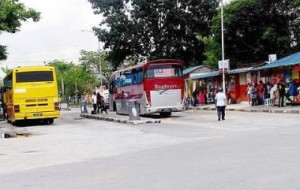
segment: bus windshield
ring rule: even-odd
[[[24,72],[16,73],[16,83],[33,82],[38,82],[53,81],[53,72],[51,71],[33,71],[31,72]]]
[[[182,67],[178,65],[167,64],[163,64],[159,65],[160,64],[154,64],[156,65],[151,65],[147,67],[145,73],[144,78],[158,78],[175,77],[181,77],[183,76]]]

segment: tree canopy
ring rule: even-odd
[[[225,57],[235,63],[249,63],[257,61],[268,60],[268,55],[274,53],[279,56],[283,56],[300,50],[300,39],[298,30],[300,26],[300,0],[235,0],[224,7],[224,15]],[[212,30],[217,42],[221,42],[220,15],[219,13],[216,17],[214,17]]]
[[[76,65],[72,63],[68,63],[64,61],[56,60],[50,62],[46,65],[54,66],[56,69],[57,78],[58,82],[58,88],[59,90],[63,100],[67,100],[65,99],[70,96],[73,97],[76,93],[78,94],[82,94],[86,92],[91,93],[95,88],[98,84],[98,82],[94,74],[91,70],[87,70],[83,65]]]
[[[79,60],[80,63],[84,68],[85,69],[93,72],[100,77],[101,77],[104,82],[102,83],[106,83],[108,80],[112,72],[112,66],[108,60],[107,59],[107,52],[101,52],[87,51],[83,50],[80,52],[81,56]]]
[[[94,30],[100,41],[105,42],[105,47],[110,49],[109,59],[116,69],[122,62],[127,59],[138,61],[141,57],[145,57],[149,60],[161,58],[168,58],[183,59],[188,66],[196,64],[204,64],[213,66],[217,66],[217,61],[221,59],[221,36],[220,9],[218,0],[115,0],[109,1],[105,0],[89,0],[93,6],[95,13],[103,15],[105,19],[100,23],[100,27],[95,27]],[[300,26],[300,0],[233,0],[224,6],[224,16],[225,58],[230,60],[231,63],[250,63],[267,59],[269,54],[275,53],[280,57],[300,50],[300,36],[298,29]]]
[[[212,18],[218,5],[219,0],[130,0],[113,0],[109,1],[105,0],[89,0],[93,6],[95,13],[102,14],[105,18],[98,28],[96,26],[94,29],[100,41],[105,42],[105,48],[112,50],[108,58],[116,69],[125,59],[131,59],[137,62],[141,57],[145,57],[149,60],[164,58],[169,58],[182,59],[188,64],[201,63],[204,58],[203,53],[205,46],[203,42],[198,40],[196,36],[199,34],[206,36],[210,34],[210,27]]]
[[[14,33],[20,31],[21,23],[23,21],[28,21],[26,20],[31,19],[35,22],[37,22],[40,18],[40,13],[34,10],[35,9],[27,8],[23,4],[18,2],[18,0],[0,0],[0,35],[2,31],[3,32]],[[6,46],[0,44],[0,60],[5,60],[7,57]]]

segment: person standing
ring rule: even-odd
[[[92,96],[93,112],[95,114],[97,111],[97,99],[96,92],[94,92]]]
[[[278,107],[284,107],[284,101],[285,91],[285,87],[282,80],[281,79],[277,85],[278,95],[279,93]]]
[[[256,83],[254,83],[251,89],[251,93],[252,105],[253,106],[257,105],[257,87]]]
[[[259,83],[258,82],[256,89],[257,87],[257,104],[259,105],[263,104],[264,100],[264,96],[263,98],[264,92],[264,84],[262,80],[260,80]]]
[[[99,113],[99,111],[101,108],[101,98],[102,98],[99,92],[98,92],[96,96],[97,98],[97,113]]]
[[[105,101],[103,96],[101,96],[101,104],[100,102],[101,106],[100,105],[101,113],[102,115],[103,111],[107,114],[108,114],[107,109],[105,105]]]
[[[293,105],[295,98],[296,95],[297,97],[297,87],[294,81],[290,79],[289,88],[287,95],[286,93],[286,98],[290,101],[291,105]],[[291,95],[293,98],[293,100],[291,99],[290,98]]]
[[[251,105],[252,97],[251,98],[252,87],[250,83],[248,83],[246,91],[248,101],[249,105]]]
[[[274,84],[270,91],[270,93],[271,105],[274,106],[275,105],[276,97],[277,99],[276,94],[277,90],[277,86],[278,85]]]
[[[198,103],[202,106],[205,104],[205,100],[204,91],[200,91],[198,97]]]
[[[217,93],[215,97],[216,102],[217,114],[218,116],[218,120],[219,122],[222,116],[222,120],[225,120],[225,114],[226,100],[226,96],[222,91],[222,89],[218,89]]]
[[[193,94],[193,106],[196,107],[198,103],[198,98],[199,90],[196,88],[193,93],[192,96]]]

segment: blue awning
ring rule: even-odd
[[[296,53],[283,58],[270,63],[261,67],[259,67],[252,70],[260,70],[273,68],[280,67],[290,66],[300,64],[300,52],[298,52]]]

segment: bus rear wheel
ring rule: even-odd
[[[53,124],[54,123],[54,119],[52,118],[48,120],[48,124]]]
[[[46,119],[45,122],[46,124],[50,124],[49,125],[54,123],[54,119],[52,118],[48,119]]]
[[[163,117],[167,117],[171,116],[171,113],[173,112],[160,112],[160,116]]]

